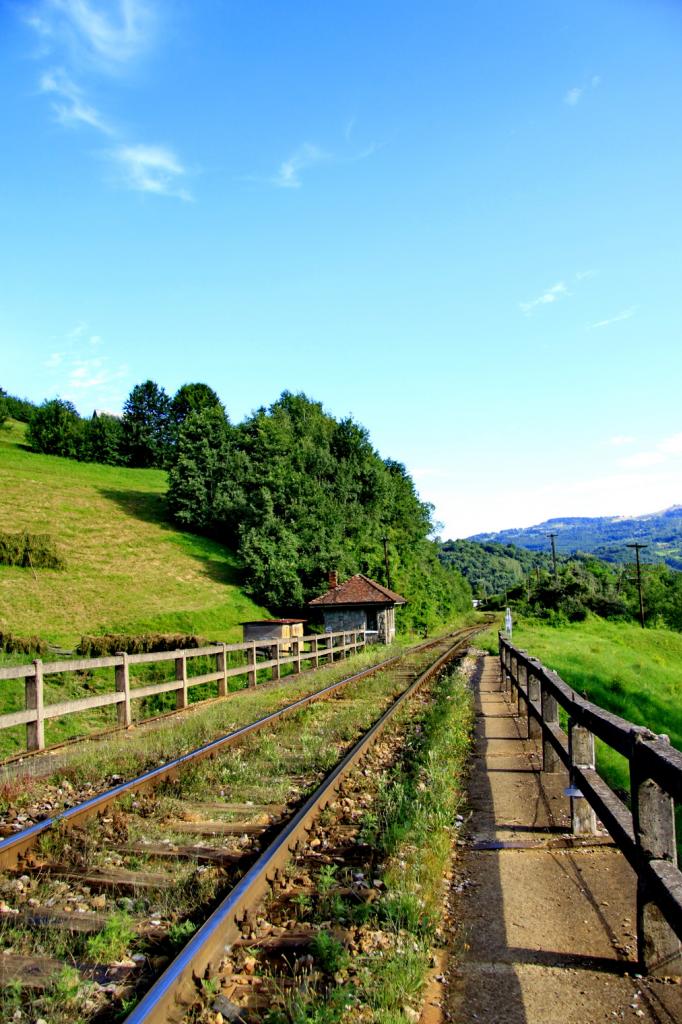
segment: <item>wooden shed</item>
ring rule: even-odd
[[[339,586],[336,573],[329,573],[330,589],[324,594],[311,600],[308,605],[323,611],[325,629],[332,632],[346,630],[361,629],[365,631],[367,642],[391,643],[395,637],[395,607],[406,604],[405,598],[362,574],[356,574]]]
[[[269,641],[281,640],[287,640],[304,635],[304,625],[307,620],[288,618],[286,619],[265,619],[242,622],[244,642],[255,642],[261,646],[267,647]],[[280,644],[281,653],[290,653],[292,644]]]

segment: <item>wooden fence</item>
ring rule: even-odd
[[[131,701],[171,692],[176,692],[176,708],[188,706],[190,689],[205,683],[217,683],[217,696],[224,697],[228,692],[228,678],[246,676],[249,686],[256,686],[259,673],[266,673],[269,679],[280,679],[282,666],[292,665],[295,673],[300,672],[304,662],[310,662],[315,669],[325,660],[329,663],[363,649],[365,645],[365,632],[356,630],[274,640],[232,644],[224,643],[193,649],[131,655],[120,653],[113,656],[45,663],[37,659],[30,665],[0,668],[0,681],[25,679],[25,710],[0,715],[0,729],[26,725],[26,750],[31,751],[45,749],[45,720],[98,708],[116,705],[118,726],[126,728],[132,724]],[[45,676],[112,668],[114,691],[79,699],[49,703],[44,698]],[[174,680],[137,686],[130,667],[174,661]],[[209,656],[215,659],[215,671],[191,676],[189,669],[193,659]],[[228,663],[233,652],[243,652],[243,663],[234,667]]]
[[[639,961],[648,972],[675,973],[681,971],[682,905],[682,872],[678,869],[675,829],[675,802],[682,803],[682,753],[672,747],[667,736],[659,736],[605,710],[576,694],[560,677],[511,643],[500,633],[500,657],[503,685],[518,704],[518,714],[527,718],[528,737],[542,742],[542,771],[555,772],[565,767],[570,773],[572,831],[577,835],[595,834],[598,817],[637,874],[637,928]],[[595,736],[629,761],[632,811],[610,788],[595,770]],[[568,735],[559,725],[559,707],[568,715]]]

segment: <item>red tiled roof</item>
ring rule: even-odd
[[[356,574],[342,584],[311,600],[308,605],[319,606],[376,605],[406,604],[405,598],[361,574]]]

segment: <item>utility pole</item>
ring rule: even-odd
[[[553,572],[556,578],[557,572],[557,565],[556,548],[555,541],[557,534],[555,533],[551,533],[547,535],[551,542],[552,555],[553,565]]]
[[[635,550],[636,558],[637,583],[639,596],[640,616],[641,627],[645,628],[641,573],[640,555],[640,551],[646,548],[649,545],[639,543],[635,543],[627,544],[626,546]]]
[[[388,550],[388,537],[384,536],[382,539],[384,547],[385,575],[386,573],[386,586],[391,590],[391,583],[390,570]]]

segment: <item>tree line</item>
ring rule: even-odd
[[[81,417],[72,402],[59,398],[49,399],[37,406],[25,400],[8,395],[0,389],[0,419],[11,417],[28,423],[27,441],[35,451],[89,462],[145,468],[167,468],[171,465],[181,426],[188,414],[196,409],[221,405],[218,395],[207,385],[195,383],[183,385],[171,398],[155,381],[148,380],[133,387],[124,404],[122,416],[96,411],[88,418]]]
[[[272,406],[259,408],[241,423],[232,424],[218,395],[205,384],[185,384],[170,398],[155,381],[134,386],[119,417],[99,413],[83,420],[70,402],[54,398],[33,408],[28,418],[27,439],[36,452],[116,465],[163,468],[168,471],[167,507],[170,518],[181,527],[213,537],[239,554],[245,590],[259,602],[282,613],[301,609],[305,602],[325,589],[328,570],[336,570],[341,580],[360,571],[387,585],[386,558],[389,566],[391,588],[406,596],[408,604],[401,612],[402,626],[427,633],[471,607],[471,588],[458,571],[440,561],[433,533],[433,507],[420,500],[413,482],[402,463],[382,458],[372,445],[367,430],[349,417],[338,421],[307,395],[284,392]]]
[[[638,621],[640,613],[638,584],[634,565],[609,563],[591,553],[577,552],[571,555],[559,554],[555,573],[549,552],[530,551],[511,544],[459,540],[440,543],[439,556],[460,571],[470,583],[474,594],[482,600],[482,607],[499,611],[510,605],[517,613],[542,619],[550,624],[583,621],[590,613],[609,620]],[[646,624],[682,631],[682,573],[660,562],[642,565],[642,595]]]

